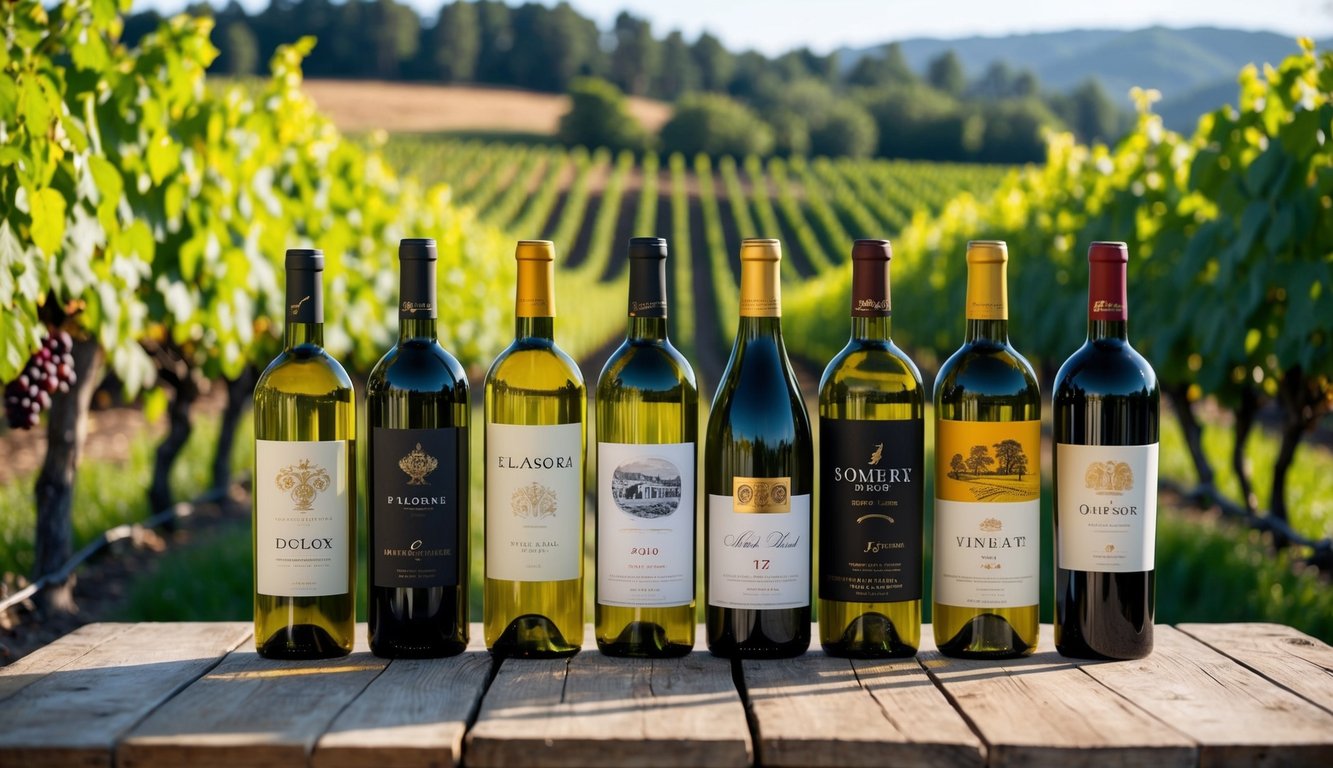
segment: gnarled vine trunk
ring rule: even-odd
[[[74,482],[88,428],[88,415],[93,394],[101,380],[104,364],[104,353],[95,340],[75,340],[72,351],[77,380],[68,393],[55,393],[48,417],[48,444],[44,463],[35,486],[36,513],[34,579],[58,572],[72,554],[72,511],[74,499]],[[74,606],[69,581],[39,591],[35,599],[40,610],[72,610]]]
[[[236,439],[236,434],[244,408],[251,398],[257,374],[253,368],[247,367],[238,378],[226,382],[227,401],[221,416],[219,438],[213,465],[213,488],[225,491],[231,485],[232,477],[231,457]]]

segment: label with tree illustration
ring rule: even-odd
[[[491,423],[486,425],[485,518],[486,578],[514,581],[558,581],[578,578],[581,574],[583,502],[583,433],[581,424],[539,425],[512,425]]]
[[[934,600],[941,604],[984,609],[1033,605],[1039,602],[1040,470],[1040,421],[1002,422],[978,422],[937,420],[936,447],[935,567]]]
[[[1141,572],[1154,570],[1157,495],[1158,443],[1131,446],[1090,446],[1067,444],[1056,444],[1057,562],[1059,568],[1101,572]]]

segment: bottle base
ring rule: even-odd
[[[1017,658],[1031,655],[1035,650],[1035,643],[1029,645],[1005,618],[994,614],[981,614],[968,621],[952,639],[938,644],[938,649],[942,655],[958,658],[991,660]]]
[[[668,658],[685,656],[693,650],[692,645],[672,642],[668,639],[666,630],[656,623],[635,621],[628,624],[620,634],[613,639],[596,638],[599,651],[606,656],[640,658]]]
[[[579,646],[570,644],[565,638],[557,626],[547,617],[535,614],[525,614],[514,619],[496,639],[489,649],[493,655],[506,658],[561,658],[575,655],[580,650]]]
[[[257,651],[260,656],[271,659],[294,660],[327,659],[347,656],[351,650],[350,645],[344,645],[336,640],[324,627],[308,624],[298,624],[282,628],[261,643],[257,644]]]
[[[841,658],[869,659],[886,658],[910,658],[915,656],[918,649],[902,641],[894,624],[888,617],[876,612],[860,615],[847,626],[837,640],[820,642],[826,655]]]

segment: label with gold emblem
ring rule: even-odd
[[[1138,446],[1090,446],[1067,444],[1056,444],[1057,566],[1069,570],[1103,572],[1142,572],[1154,569],[1158,462],[1158,443]]]
[[[372,586],[391,588],[425,588],[457,585],[458,581],[459,531],[458,515],[467,513],[459,495],[460,484],[458,456],[462,432],[456,427],[424,429],[375,428],[372,433],[372,461],[368,492],[373,513],[369,529],[369,549]]]
[[[257,591],[266,596],[308,597],[344,594],[348,591],[350,552],[351,482],[348,441],[284,441],[256,440],[255,511],[255,547]]]
[[[732,496],[709,495],[709,530],[708,603],[713,606],[742,609],[782,609],[808,606],[810,598],[810,574],[811,498],[809,494],[791,494],[791,477],[769,478],[734,477]]]

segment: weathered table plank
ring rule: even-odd
[[[49,644],[36,653],[30,654],[7,666],[0,668],[0,703],[11,697],[19,691],[48,674],[73,664],[92,650],[131,628],[133,624],[123,623],[97,623],[83,626]]]
[[[755,720],[758,759],[764,766],[821,768],[825,766],[980,766],[985,762],[983,745],[914,658],[898,661],[847,660],[829,657],[816,650],[798,658],[742,662],[745,693]]]
[[[1256,623],[1232,624],[1180,624],[1177,628],[1263,676],[1333,713],[1333,648],[1293,628],[1278,624]]]
[[[943,656],[935,649],[931,627],[923,627],[923,643],[919,658],[964,717],[968,719],[987,745],[988,766],[1193,766],[1197,761],[1197,748],[1189,738],[1136,706],[1132,699],[1121,696],[1084,673],[1089,664],[1062,658],[1053,649],[1053,630],[1043,625],[1038,652],[1029,657],[1010,660],[963,660]]]
[[[64,646],[55,653],[68,661],[0,703],[0,766],[111,766],[116,741],[155,708],[203,674],[249,636],[249,624],[182,623],[174,624],[144,623],[103,637],[85,652],[70,660],[75,645]],[[100,631],[92,630],[82,640],[91,641]],[[31,666],[40,668],[44,662],[37,658]]]
[[[1154,653],[1146,659],[1116,663],[1092,664],[1082,667],[1088,675],[1122,695],[1161,720],[1169,723],[1199,743],[1199,765],[1312,766],[1323,768],[1333,764],[1333,715],[1295,694],[1276,685],[1169,625],[1156,627]]]
[[[357,626],[358,644],[351,655],[339,659],[308,661],[282,661],[260,658],[251,644],[230,654],[210,672],[151,715],[123,740],[117,752],[118,768],[147,768],[187,766],[194,768],[234,768],[238,766],[284,766],[305,765],[318,739],[326,732],[336,717],[383,671],[388,662],[371,655],[364,644],[365,626]]]
[[[742,701],[732,682],[730,663],[698,650],[683,658],[653,660],[608,658],[598,653],[592,643],[571,660],[504,660],[482,703],[482,708],[466,742],[467,764],[473,768],[486,768],[527,764],[565,768],[633,765],[648,768],[663,766],[708,766],[714,768],[743,768],[752,762],[750,737]]]
[[[485,648],[481,623],[476,623],[470,630],[471,643],[467,651],[458,656],[441,659],[396,659],[336,718],[328,732],[319,739],[312,760],[313,768],[410,768],[460,765],[464,733],[479,705],[491,674],[492,658]]]

